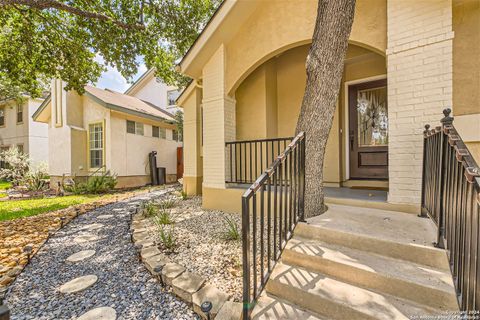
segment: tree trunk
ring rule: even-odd
[[[325,150],[332,123],[340,86],[344,65],[344,61],[354,16],[355,6],[355,0],[319,0],[316,23],[311,45],[306,63],[307,79],[305,92],[297,125],[296,132],[304,131],[306,135],[305,203],[305,217],[311,217],[321,214],[325,211],[323,181],[323,169]]]

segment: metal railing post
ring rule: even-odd
[[[250,232],[249,209],[249,199],[243,195],[242,200],[242,238],[243,272],[243,319],[248,320],[250,316],[250,240],[249,236]]]
[[[427,145],[427,136],[429,131],[430,125],[426,124],[424,128],[425,128],[424,132],[422,133],[424,134],[423,141],[423,148],[422,169],[422,179],[421,200],[421,205],[419,217],[427,218],[428,216],[426,212],[425,207],[426,203],[425,202],[426,174],[426,167]]]

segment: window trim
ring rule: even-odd
[[[171,90],[167,90],[166,99],[167,107],[173,106],[177,106],[176,101],[180,95],[180,91],[177,89],[173,89]],[[173,100],[173,104],[170,104],[169,93],[172,92],[177,92],[178,94],[177,98],[175,98],[174,102]]]
[[[23,104],[17,104],[16,109],[16,124],[18,125],[23,124],[24,115]],[[18,121],[19,108],[21,110],[22,118],[21,116],[21,121]]]
[[[93,121],[88,123],[87,126],[87,165],[88,171],[106,171],[106,131],[105,133],[106,122],[105,120],[101,120],[99,121]],[[90,144],[90,127],[91,125],[95,125],[99,123],[102,127],[102,140],[103,144],[102,153],[102,165],[99,167],[91,167]]]

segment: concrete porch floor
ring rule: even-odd
[[[401,212],[370,208],[343,205],[333,204],[328,204],[328,211],[321,215],[307,219],[308,224],[360,235],[397,242],[415,245],[419,245],[433,247],[433,242],[436,241],[436,230],[432,221],[427,218],[421,218],[416,215]],[[365,191],[363,190],[354,190],[357,191]]]
[[[364,189],[357,188],[339,187],[325,187],[325,193],[326,197],[346,199],[350,199],[367,201],[382,202],[387,202],[387,191],[380,190]]]

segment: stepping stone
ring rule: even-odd
[[[89,231],[100,229],[104,227],[104,225],[102,224],[96,223],[92,223],[94,224],[89,224],[82,227],[81,229],[84,230],[91,230]]]
[[[116,318],[116,312],[113,308],[109,307],[98,307],[87,312],[76,319],[79,320],[115,320]]]
[[[82,276],[74,279],[64,284],[60,287],[60,292],[63,293],[73,293],[81,291],[86,289],[94,284],[95,284],[98,279],[99,278],[95,275],[89,275],[85,276]]]
[[[181,274],[186,270],[185,267],[182,266],[176,263],[167,263],[162,269],[161,275],[162,279],[163,282],[168,285],[172,285],[172,280],[179,276]]]
[[[73,239],[77,243],[82,243],[95,241],[99,239],[99,237],[95,235],[89,234],[82,234],[84,235],[80,235]]]
[[[86,259],[92,256],[96,253],[95,250],[83,250],[69,256],[66,260],[70,262],[78,262]]]
[[[212,308],[210,312],[211,315],[214,319],[217,314],[226,301],[228,300],[229,296],[225,293],[219,290],[215,287],[211,285],[206,285],[201,289],[197,292],[193,294],[192,299],[194,312],[202,316],[205,320],[208,317],[201,310],[201,304],[205,301],[210,301],[212,304]]]
[[[96,218],[101,219],[108,219],[113,217],[115,216],[110,214],[106,214],[104,215],[100,215]]]
[[[189,272],[185,272],[181,274],[181,275],[174,279],[172,281],[173,292],[182,299],[188,303],[192,303],[192,295],[198,291],[206,281],[203,278],[196,274]]]

